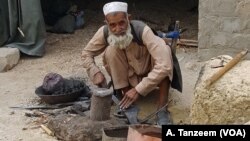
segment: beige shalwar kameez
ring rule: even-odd
[[[122,50],[117,47],[108,46],[104,38],[103,27],[100,28],[93,37],[84,49],[82,53],[83,64],[86,69],[89,76],[92,81],[95,74],[101,70],[96,66],[94,61],[94,57],[100,54],[104,51],[104,65],[106,69],[111,76],[115,89],[120,89],[125,87],[130,86],[134,87],[139,94],[145,96],[157,86],[164,78],[168,77],[172,82],[173,74],[173,63],[172,59],[171,50],[169,46],[164,42],[164,40],[154,35],[151,29],[147,26],[145,26],[143,31],[142,38],[144,46],[139,46],[136,42],[132,42],[126,49]],[[153,61],[153,66],[152,63],[152,59]]]

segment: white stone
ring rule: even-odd
[[[250,120],[250,78],[250,61],[244,60],[240,62],[230,70],[227,72],[218,80],[213,84],[208,89],[204,88],[205,81],[221,68],[214,69],[210,67],[211,65],[211,61],[208,61],[204,67],[201,71],[196,87],[195,86],[194,99],[190,113],[191,123],[194,124],[244,124]]]
[[[20,54],[19,49],[15,48],[5,48],[1,47],[0,50],[0,72],[8,71],[9,70],[13,68],[18,62],[20,58]]]

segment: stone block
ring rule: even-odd
[[[199,48],[198,52],[201,60],[205,60],[209,59],[218,55],[225,54],[233,55],[241,50],[241,49],[246,48],[250,49],[249,35],[250,33],[250,0],[238,1],[240,0],[199,0],[199,23],[198,44]],[[246,59],[250,59],[250,55],[248,54]]]
[[[241,17],[244,17],[249,19],[250,17],[250,1],[248,0],[243,0],[245,1],[241,1],[237,4],[236,9],[237,10],[235,10],[237,15]]]
[[[205,81],[209,78],[221,68],[211,68],[212,62],[217,59],[223,60],[223,62],[229,62],[230,57],[226,56],[220,56],[207,61],[201,70],[200,75],[196,84],[194,95],[194,100],[192,105],[190,114],[191,120],[191,124],[244,124],[250,120],[250,86],[249,88],[250,82],[250,71],[249,73],[250,65],[250,61],[246,60],[243,60],[227,72],[218,80],[209,87],[210,88],[205,88]]]
[[[220,22],[219,24],[218,19],[218,18],[214,16],[209,16],[199,19],[199,33],[206,34],[212,33],[214,31],[218,31],[219,29]]]
[[[242,22],[240,18],[236,17],[222,17],[224,18],[220,18],[221,23],[220,28],[222,30],[219,30],[223,32],[234,33],[238,33],[242,31],[242,27],[243,28],[245,27],[241,26],[242,24]]]
[[[244,29],[240,32],[247,34],[250,34],[250,18],[244,18],[243,20],[242,18],[242,23],[244,23],[240,26],[244,26],[241,28]],[[250,12],[249,11],[249,13],[250,13]]]
[[[211,3],[211,15],[222,17],[228,17],[237,16],[237,13],[235,11],[237,4],[238,3],[234,0],[212,0],[210,1]]]
[[[210,41],[209,43],[210,39],[210,35],[199,35],[198,38],[199,43],[198,41],[198,46],[199,48],[197,49],[208,49],[206,48],[210,47]]]
[[[210,3],[211,0],[199,0],[199,19],[200,19],[207,16],[207,14],[208,16],[211,10],[211,5],[210,7],[211,3],[210,5],[211,1]]]
[[[20,58],[20,54],[19,49],[15,48],[0,48],[0,72],[4,72],[9,70],[13,68],[18,62]]]
[[[226,46],[228,41],[232,38],[230,38],[231,36],[231,34],[223,32],[213,32],[211,35],[211,40],[210,40],[212,48],[213,47],[219,46],[221,47]]]
[[[250,51],[250,44],[249,40],[250,38],[250,34],[233,34],[232,39],[231,37],[231,41],[230,39],[227,44],[228,46],[229,47],[237,49],[242,48],[248,48]]]

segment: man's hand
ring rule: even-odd
[[[97,87],[106,88],[107,87],[107,83],[105,78],[102,72],[99,72],[94,75],[93,84],[99,86]]]
[[[127,92],[124,94],[123,98],[119,104],[121,109],[125,109],[127,108],[134,102],[138,99],[139,95],[139,93],[135,90],[137,89],[133,88],[131,89]]]

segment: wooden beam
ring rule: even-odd
[[[208,88],[215,82],[220,78],[228,71],[232,68],[238,63],[239,63],[242,58],[248,53],[248,50],[246,49],[244,50],[239,53],[229,62],[222,68],[217,72],[205,81],[205,88]]]

